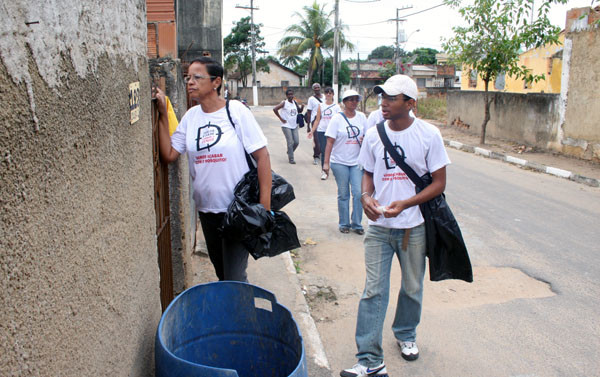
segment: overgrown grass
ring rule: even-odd
[[[442,121],[446,121],[447,117],[447,106],[446,97],[441,95],[435,96],[429,96],[418,101],[418,106],[417,117],[424,119],[429,119]]]

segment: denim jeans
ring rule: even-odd
[[[422,305],[423,283],[426,263],[425,259],[426,247],[425,228],[422,224],[410,230],[407,250],[402,250],[402,246],[405,230],[388,228],[373,225],[369,226],[364,240],[365,250],[366,279],[364,291],[359,304],[356,332],[357,354],[360,364],[370,367],[378,365],[383,361],[382,334],[384,321],[389,299],[390,281],[390,272],[394,254],[398,259],[402,270],[401,286],[392,327],[395,337],[398,341],[416,341],[416,328],[420,321]]]
[[[297,148],[299,144],[299,140],[298,127],[291,129],[286,127],[282,127],[282,130],[286,139],[287,147],[287,153],[289,161],[294,161],[294,152]]]
[[[339,227],[342,228],[363,229],[361,223],[363,210],[361,202],[361,184],[363,172],[357,165],[351,166],[335,163],[331,163],[330,166],[335,178],[337,185],[338,193],[337,197],[338,203]],[[350,202],[350,193],[352,193],[352,214],[350,220],[350,212],[349,208]]]
[[[320,149],[320,154],[321,166],[323,169],[324,161],[325,150],[327,142],[326,137],[324,132],[317,131],[316,134],[318,142]]]

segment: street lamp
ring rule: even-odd
[[[404,44],[403,45],[402,50],[406,52],[406,45],[411,36],[416,33],[420,31],[420,29],[418,29],[411,32],[403,41],[399,41]],[[396,69],[397,73],[400,73],[400,55],[398,51],[398,60],[396,63]]]

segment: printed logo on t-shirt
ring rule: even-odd
[[[349,139],[357,139],[360,134],[360,128],[357,127],[353,125],[349,125],[347,126],[346,127],[347,135]]]
[[[388,154],[387,150],[384,150],[384,155],[383,159],[385,163],[386,169],[390,170],[391,169],[395,169],[397,165],[396,164],[392,157]],[[403,160],[407,159],[406,158],[405,153],[403,149],[400,145],[394,144],[395,149],[398,150],[398,153]]]
[[[290,109],[290,117],[293,117],[297,115],[297,110],[295,109]]]
[[[323,117],[331,117],[333,113],[333,111],[331,107],[327,108],[326,108],[323,113]]]
[[[204,126],[198,128],[197,138],[196,139],[197,151],[207,150],[210,151],[210,148],[214,146],[218,143],[221,138],[222,134],[222,130],[218,125],[212,124],[210,122]]]

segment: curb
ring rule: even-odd
[[[500,160],[527,169],[563,178],[592,187],[600,187],[600,180],[593,178],[585,177],[570,171],[544,165],[508,155],[499,153],[483,148],[467,145],[460,142],[446,139],[444,139],[444,144],[452,148],[489,158]]]
[[[330,365],[326,355],[322,341],[313,318],[310,312],[310,309],[302,291],[301,284],[297,275],[296,271],[290,252],[283,253],[287,271],[293,278],[295,284],[299,287],[300,295],[302,298],[300,304],[300,311],[294,314],[298,314],[297,320],[302,322],[306,331],[303,335],[304,341],[305,344],[310,343],[313,350],[313,355],[309,355],[309,351],[305,349],[307,359],[312,356],[313,361],[317,366],[331,371]]]

